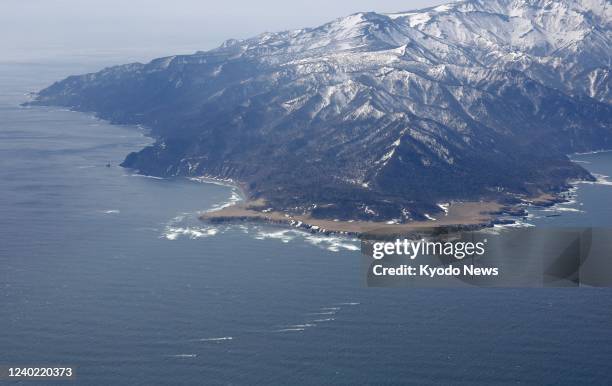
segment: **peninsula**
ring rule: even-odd
[[[39,92],[30,104],[62,106],[90,113],[119,124],[139,124],[149,128],[156,143],[128,156],[122,165],[152,176],[208,176],[242,182],[249,203],[214,215],[216,219],[257,217],[306,223],[325,229],[352,232],[370,226],[402,224],[412,227],[437,222],[472,224],[490,220],[499,209],[565,191],[573,180],[593,180],[593,176],[565,155],[612,147],[612,100],[610,64],[612,18],[608,0],[559,0],[492,1],[468,0],[426,9],[388,14],[370,12],[353,14],[314,28],[262,34],[246,40],[228,40],[216,49],[107,68],[95,73],[68,77]]]

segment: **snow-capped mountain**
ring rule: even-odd
[[[316,28],[265,34],[247,40],[229,40],[215,50],[104,69],[98,73],[70,77],[40,92],[34,104],[54,104],[92,112],[116,122],[145,124],[158,139],[156,144],[128,157],[124,164],[152,175],[207,175],[242,180],[252,196],[266,199],[271,207],[327,217],[410,220],[439,210],[436,204],[442,200],[488,198],[501,199],[559,189],[571,178],[590,178],[587,172],[567,159],[565,153],[612,147],[612,110],[611,81],[612,7],[607,0],[468,0],[427,9],[392,14],[360,13],[336,20]]]
[[[612,61],[612,7],[609,0],[582,0],[568,1],[546,0],[498,0],[494,1],[474,0],[436,7],[421,11],[387,15],[402,24],[407,24],[428,34],[452,42],[469,50],[485,66],[504,65],[508,68],[515,68],[548,85],[572,93],[581,93],[608,103],[612,101],[610,91],[610,68]]]

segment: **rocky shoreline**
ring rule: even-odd
[[[471,212],[470,218],[464,217],[464,221],[445,220],[439,221],[417,221],[401,224],[360,221],[348,221],[317,219],[305,215],[297,216],[279,212],[264,212],[250,208],[248,203],[240,204],[217,211],[204,213],[200,216],[201,220],[214,224],[243,222],[262,223],[294,228],[313,233],[329,235],[339,235],[359,237],[365,234],[373,234],[383,236],[410,233],[417,231],[424,231],[436,228],[458,231],[475,230],[491,227],[497,224],[507,224],[509,221],[496,218],[492,213],[507,213],[506,209],[495,203],[457,203],[462,206],[462,211]],[[477,210],[480,206],[484,211]]]
[[[367,221],[312,218],[309,214],[297,215],[276,211],[266,207],[264,200],[246,201],[219,210],[207,212],[200,215],[200,220],[214,224],[220,224],[242,222],[258,223],[295,228],[315,234],[336,235],[359,237],[365,235],[381,237],[434,230],[448,232],[473,231],[493,227],[497,225],[511,225],[516,223],[518,218],[525,218],[529,215],[526,207],[549,207],[568,201],[567,190],[555,194],[548,193],[518,200],[516,204],[504,204],[494,201],[452,202],[444,216],[432,221],[414,221],[406,223],[376,222]],[[243,197],[248,197],[243,185],[237,183],[233,181],[224,180],[223,182],[239,189]]]

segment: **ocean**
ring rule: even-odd
[[[56,108],[22,108],[27,94],[67,75],[96,69],[102,65],[92,61],[80,63],[0,63],[0,365],[74,365],[77,385],[224,384],[380,384],[384,383],[489,385],[494,384],[612,384],[612,289],[591,288],[569,289],[372,289],[364,288],[357,240],[316,236],[293,230],[256,225],[210,226],[197,220],[198,213],[236,201],[238,193],[230,187],[182,178],[162,179],[143,177],[117,166],[125,156],[151,142],[143,128],[110,125],[89,115]],[[573,202],[553,208],[534,210],[523,226],[611,226],[612,212],[612,152],[572,156],[600,177],[599,184],[579,184]]]

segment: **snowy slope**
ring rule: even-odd
[[[590,178],[587,172],[570,162],[564,153],[612,147],[612,112],[610,84],[612,16],[608,0],[469,0],[427,9],[391,14],[357,13],[314,28],[265,34],[247,40],[229,40],[213,51],[157,59],[149,63],[112,67],[93,74],[70,77],[40,92],[35,103],[61,105],[96,113],[115,122],[147,124],[159,139],[155,145],[127,157],[125,165],[156,175],[213,175],[246,181],[253,196],[266,198],[272,205],[283,210],[306,211],[317,203],[316,215],[338,218],[409,219],[440,211],[436,203],[456,199],[493,198],[505,200],[518,195],[560,189],[570,178]]]

